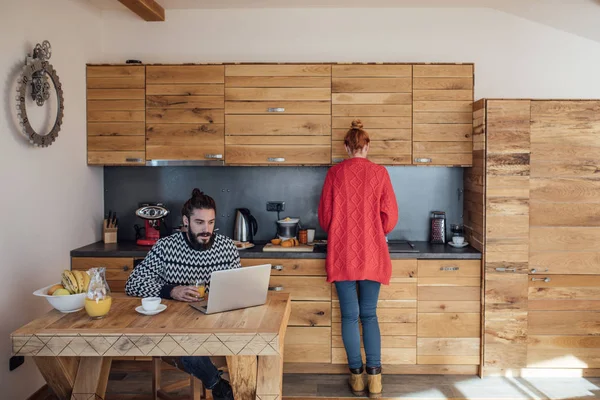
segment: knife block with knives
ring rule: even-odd
[[[116,217],[116,213],[112,214],[109,210],[108,218],[103,219],[103,243],[117,243],[118,220]]]

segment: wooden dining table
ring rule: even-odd
[[[112,357],[135,356],[226,356],[231,383],[237,400],[257,399],[264,400],[278,400],[282,395],[283,353],[284,338],[291,309],[290,294],[270,292],[264,305],[215,314],[205,315],[183,302],[163,300],[167,307],[163,312],[152,316],[139,314],[134,309],[141,304],[140,299],[115,294],[110,312],[102,319],[92,320],[84,310],[67,314],[53,310],[11,333],[13,355],[32,356],[48,385],[60,399],[101,399],[105,397]]]

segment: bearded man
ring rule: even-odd
[[[191,197],[182,208],[182,219],[187,232],[178,232],[160,239],[152,248],[144,260],[132,272],[127,281],[125,289],[127,295],[139,297],[158,297],[186,302],[197,302],[199,294],[195,282],[204,282],[208,291],[210,287],[210,277],[213,271],[241,268],[239,253],[233,241],[229,238],[214,232],[216,213],[216,205],[214,199],[195,188]],[[195,376],[202,381],[205,387],[212,390],[212,394],[215,400],[234,400],[230,383],[221,378],[222,372],[215,367],[209,357],[200,356],[170,358],[166,361]]]

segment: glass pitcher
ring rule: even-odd
[[[112,305],[112,298],[110,290],[105,277],[105,267],[93,268],[86,272],[90,275],[90,281],[85,301],[85,309],[88,315],[93,319],[100,319],[107,315]]]

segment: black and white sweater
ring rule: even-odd
[[[239,253],[233,241],[228,237],[218,234],[214,234],[214,241],[211,247],[205,250],[197,250],[191,247],[185,233],[179,232],[161,239],[153,246],[141,264],[134,268],[127,281],[125,289],[128,296],[151,297],[157,296],[169,299],[171,290],[176,286],[183,285],[193,285],[200,279],[209,286],[209,280],[213,271],[224,270],[241,267]]]

